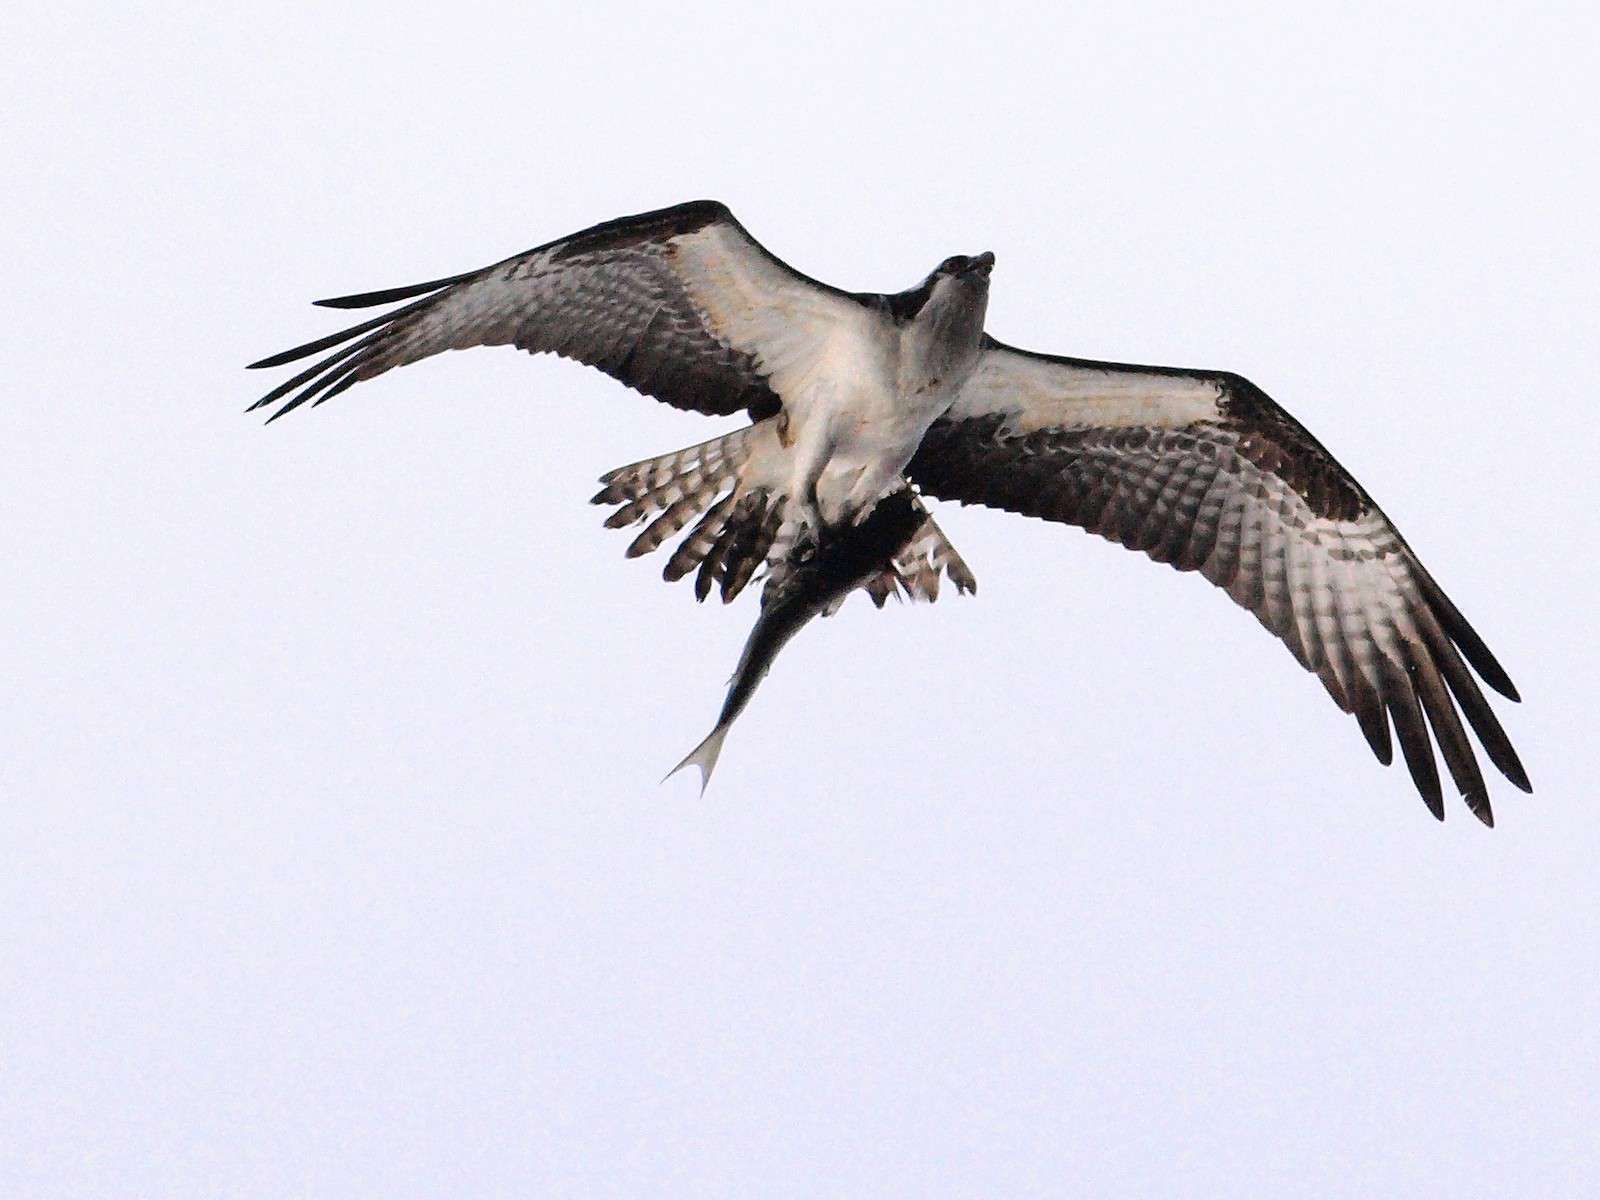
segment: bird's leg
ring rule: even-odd
[[[826,526],[824,506],[819,492],[834,446],[832,431],[827,421],[814,419],[789,429],[793,450],[785,523],[790,526],[794,544],[798,546],[808,536],[814,544]]]
[[[797,553],[806,553],[814,549],[819,542],[824,525],[816,480],[812,480],[795,506],[794,521],[794,545]]]
[[[879,502],[890,492],[903,486],[899,471],[885,473],[877,464],[868,463],[860,467],[851,479],[839,503],[839,514],[836,523],[848,522],[852,527],[861,525],[869,518]]]

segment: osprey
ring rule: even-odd
[[[983,332],[993,254],[949,257],[915,287],[893,294],[846,293],[797,272],[758,244],[721,203],[699,201],[604,223],[477,270],[417,285],[317,301],[341,309],[404,303],[380,316],[250,365],[271,368],[341,346],[269,392],[252,409],[284,400],[269,421],[392,369],[450,349],[507,344],[578,360],[673,406],[714,416],[748,412],[751,424],[719,438],[609,472],[593,502],[613,506],[608,528],[646,523],[626,554],[645,555],[688,528],[664,566],[668,581],[693,575],[697,599],[717,588],[726,602],[764,572],[761,610],[714,730],[684,761],[709,778],[727,731],[786,641],[813,616],[830,613],[857,587],[881,607],[891,594],[935,601],[943,575],[962,593],[976,591],[975,577],[923,505],[924,496],[982,505],[1078,526],[1183,571],[1198,571],[1261,621],[1357,722],[1378,760],[1392,762],[1391,724],[1418,792],[1438,819],[1444,812],[1433,741],[1472,813],[1492,825],[1487,789],[1461,714],[1495,767],[1522,791],[1532,790],[1514,749],[1468,667],[1505,698],[1519,699],[1510,678],[1366,491],[1300,424],[1249,381],[1231,372],[1128,365],[1032,353],[1005,345]]]

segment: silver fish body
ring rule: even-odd
[[[825,530],[815,545],[769,581],[763,593],[761,614],[746,641],[717,722],[706,738],[669,773],[668,777],[692,765],[702,771],[701,791],[705,790],[729,729],[750,701],[781,650],[812,618],[830,612],[848,593],[890,568],[896,554],[912,539],[928,516],[909,489],[901,489],[881,499],[863,521]]]

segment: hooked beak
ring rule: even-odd
[[[972,259],[967,270],[988,276],[995,263],[995,255],[991,252],[985,251]]]

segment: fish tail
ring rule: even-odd
[[[721,752],[722,746],[731,725],[719,723],[698,745],[663,778],[663,783],[679,772],[692,765],[701,771],[701,795],[703,796]]]

